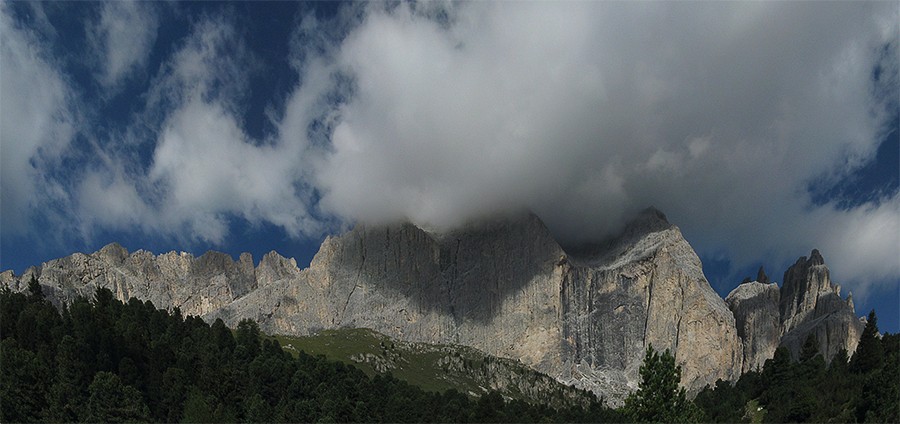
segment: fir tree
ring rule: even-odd
[[[701,412],[693,403],[687,400],[684,388],[679,386],[681,375],[681,367],[675,365],[675,359],[670,353],[668,349],[661,354],[655,351],[651,345],[647,350],[644,361],[640,369],[641,380],[638,390],[627,397],[625,403],[625,413],[634,420],[640,422],[660,422],[673,423],[698,422],[701,418]]]
[[[877,323],[877,318],[874,309],[869,313],[867,322],[854,355],[851,360],[850,367],[851,371],[858,373],[865,373],[880,368],[883,364],[883,349],[881,341],[879,337]]]
[[[149,411],[142,399],[140,392],[133,387],[123,384],[117,375],[109,372],[101,371],[96,374],[89,388],[90,395],[87,406],[87,422],[143,422],[149,420]]]
[[[81,360],[76,340],[71,335],[65,335],[57,348],[56,362],[57,370],[55,380],[50,389],[49,400],[49,407],[46,417],[49,421],[58,422],[73,422],[85,417],[82,408],[87,397],[82,389],[85,383],[87,367]]]

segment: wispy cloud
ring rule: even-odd
[[[155,4],[151,2],[131,1],[112,1],[103,3],[98,22],[88,26],[88,37],[96,54],[99,68],[96,76],[98,81],[106,88],[114,87],[128,77],[129,73],[143,69],[157,35],[158,17],[154,9]]]
[[[56,182],[48,178],[47,172],[58,164],[75,131],[75,119],[70,91],[63,77],[38,41],[36,34],[20,26],[10,17],[7,3],[0,6],[0,115],[0,181],[0,225],[5,233],[19,234],[27,231],[29,218],[35,210],[47,207],[50,202],[67,198],[65,193]]]
[[[116,156],[80,181],[80,214],[87,231],[94,225],[123,229],[130,227],[191,241],[198,240],[216,244],[222,243],[228,234],[231,219],[238,218],[253,222],[268,222],[280,226],[294,238],[320,231],[319,224],[308,216],[307,194],[298,182],[297,164],[301,161],[303,144],[250,139],[240,127],[240,102],[247,89],[247,70],[253,66],[251,53],[246,50],[227,17],[214,17],[198,21],[182,48],[175,52],[156,77],[148,94],[147,109],[135,125],[140,127],[153,126],[160,119],[146,173],[125,173],[127,157]]]

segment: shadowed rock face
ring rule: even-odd
[[[762,369],[766,360],[773,357],[779,343],[781,334],[780,317],[778,307],[780,296],[779,288],[775,283],[765,284],[758,281],[741,284],[726,297],[726,303],[734,314],[738,333],[742,341],[743,358],[742,372],[758,369]]]
[[[20,278],[9,272],[0,274],[2,283],[22,291],[33,273],[56,302],[69,302],[78,294],[91,295],[96,287],[109,287],[121,300],[133,296],[166,308],[178,307],[186,314],[199,315],[210,321],[219,318],[234,326],[242,318],[256,319],[267,332],[306,335],[326,328],[365,327],[405,341],[466,344],[496,356],[516,359],[563,382],[592,390],[616,404],[637,385],[639,368],[646,346],[672,350],[683,371],[682,383],[693,393],[718,379],[733,380],[739,376],[745,354],[732,313],[704,278],[699,259],[676,227],[658,211],[649,208],[632,221],[619,236],[568,255],[534,214],[473,224],[449,233],[432,233],[409,224],[374,227],[360,226],[343,235],[326,239],[308,269],[298,269],[295,262],[273,252],[265,256],[254,270],[249,254],[237,260],[213,251],[198,258],[174,252],[155,256],[141,250],[132,254],[113,244],[91,255],[77,254],[33,268]]]
[[[783,335],[780,343],[790,349],[794,358],[798,357],[803,344],[809,335],[815,335],[819,345],[819,349],[828,361],[843,348],[850,353],[854,352],[865,325],[856,317],[851,294],[846,301],[840,297],[840,285],[832,284],[828,268],[818,250],[813,250],[809,258],[802,257],[791,267],[785,273],[780,305]]]
[[[537,217],[531,215],[476,224],[445,234],[430,233],[409,224],[386,227],[359,226],[343,236],[326,239],[308,270],[278,281],[260,281],[258,290],[207,317],[221,317],[231,324],[244,317],[256,318],[267,331],[300,334],[336,327],[365,327],[405,340],[435,343],[456,343],[476,347],[492,355],[515,358],[566,383],[594,390],[616,403],[636,386],[640,363],[647,345],[672,349],[685,371],[683,381],[693,392],[718,379],[734,379],[739,375],[741,352],[731,313],[702,276],[699,260],[676,228],[656,210],[644,212],[620,236],[575,257],[568,256]]]
[[[801,257],[785,272],[783,286],[779,289],[777,284],[743,283],[728,295],[726,302],[734,314],[738,330],[743,342],[744,360],[743,371],[761,367],[765,360],[772,357],[776,348],[781,345],[788,347],[794,357],[798,357],[802,345],[810,335],[814,335],[825,358],[830,361],[841,349],[846,349],[848,353],[854,352],[865,324],[856,317],[851,296],[846,301],[840,297],[840,286],[832,284],[828,268],[818,250],[813,250],[809,258]]]

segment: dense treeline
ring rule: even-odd
[[[678,383],[681,371],[670,352],[659,353],[649,348],[640,371],[641,384],[619,411],[605,408],[596,400],[585,408],[558,409],[505,399],[494,391],[475,400],[454,390],[441,393],[426,392],[388,375],[370,378],[357,368],[302,353],[296,359],[282,350],[277,341],[262,336],[256,323],[245,319],[233,332],[219,320],[210,325],[198,318],[158,309],[151,303],[132,299],[126,304],[116,300],[109,290],[99,289],[92,299],[79,298],[59,312],[43,295],[37,282],[32,281],[26,294],[0,288],[0,422],[113,422],[136,421],[181,422],[620,422],[625,421],[658,422],[900,422],[900,335],[878,336],[876,315],[872,311],[856,352],[850,360],[843,351],[828,365],[817,351],[815,339],[808,339],[797,362],[780,347],[762,370],[745,373],[736,384],[720,381],[689,402]]]
[[[474,399],[453,390],[442,393],[427,392],[389,376],[368,377],[358,369],[301,353],[297,359],[282,350],[276,341],[262,337],[255,322],[243,320],[233,332],[219,320],[210,325],[196,317],[183,317],[177,309],[170,313],[133,298],[127,304],[116,300],[109,290],[99,289],[91,300],[81,298],[59,311],[45,299],[38,284],[33,281],[27,294],[0,291],[0,422],[73,421],[106,422],[143,421],[172,422],[519,422],[559,421],[576,422],[622,421],[621,415],[594,402],[588,407],[557,410],[544,405],[533,405],[518,401],[506,401],[496,392]]]
[[[695,402],[704,412],[708,420],[719,422],[748,422],[752,420],[766,422],[900,422],[900,336],[893,333],[878,337],[877,318],[872,310],[856,352],[848,361],[847,351],[840,351],[828,366],[816,347],[818,342],[811,336],[806,341],[796,362],[785,348],[779,348],[772,359],[766,361],[763,369],[746,373],[734,385],[719,380],[714,388],[707,388],[698,395]]]

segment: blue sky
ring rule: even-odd
[[[131,250],[250,253],[257,259],[272,249],[307,264],[325,236],[342,232],[358,221],[380,223],[407,220],[438,231],[486,216],[524,210],[534,210],[566,244],[595,240],[616,231],[629,216],[651,204],[665,212],[699,253],[712,286],[723,296],[763,264],[776,282],[796,259],[818,247],[845,294],[852,290],[859,315],[875,307],[883,330],[900,329],[900,148],[898,144],[898,10],[894,2],[609,3],[605,2],[338,3],[251,2],[3,2],[0,13],[0,268],[22,272],[26,267],[78,251],[91,252],[114,240]]]

